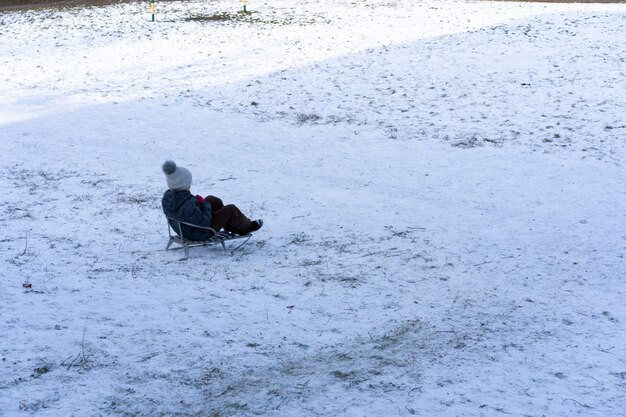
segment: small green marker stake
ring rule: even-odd
[[[155,20],[155,1],[153,0],[151,0],[151,6],[152,22],[156,21]]]
[[[246,13],[247,11],[246,7],[247,3],[247,0],[243,0],[243,12]]]

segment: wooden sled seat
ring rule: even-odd
[[[243,242],[230,252],[232,253],[244,245],[252,237],[251,233],[244,235],[239,235],[234,233],[223,231],[217,231],[210,227],[201,226],[171,218],[166,216],[168,227],[169,240],[165,249],[169,250],[172,243],[176,243],[181,246],[173,249],[180,249],[182,246],[186,260],[189,256],[189,247],[202,246],[206,246],[220,243],[224,250],[227,251],[225,242],[233,240],[237,240],[244,239]],[[206,240],[198,241],[186,239],[183,235],[182,225],[186,225],[192,227],[206,230],[210,232],[210,238]],[[177,225],[180,234],[176,233],[172,226],[171,222]]]

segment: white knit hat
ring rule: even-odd
[[[192,180],[192,176],[191,172],[187,169],[182,167],[178,167],[174,161],[168,160],[163,164],[162,168],[164,173],[165,173],[168,187],[171,190],[184,190],[190,188]]]

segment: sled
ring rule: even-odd
[[[239,235],[234,233],[223,231],[217,231],[210,227],[201,226],[171,218],[166,216],[168,227],[169,240],[165,249],[170,251],[170,247],[174,242],[181,246],[177,247],[171,249],[183,249],[185,256],[183,259],[187,259],[189,256],[189,247],[204,246],[214,245],[220,243],[225,252],[227,249],[225,242],[233,240],[239,240],[244,239],[243,242],[236,247],[231,252],[231,254],[243,246],[252,237],[251,233],[244,235]],[[211,233],[211,237],[206,240],[198,241],[186,239],[183,234],[182,224],[196,228],[207,230]],[[180,232],[180,235],[175,232],[172,227],[170,221],[176,223]]]

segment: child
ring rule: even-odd
[[[190,223],[199,226],[210,227],[218,231],[222,228],[226,231],[241,235],[245,235],[261,228],[263,224],[262,218],[251,222],[236,206],[231,204],[224,206],[221,200],[214,196],[208,196],[204,198],[198,195],[194,196],[190,191],[192,175],[188,169],[177,166],[174,161],[167,160],[162,167],[166,176],[167,184],[169,189],[165,192],[162,201],[163,210],[166,216],[182,222]],[[210,231],[182,224],[184,239],[200,241],[210,238]],[[176,222],[170,222],[174,231],[180,234]]]

